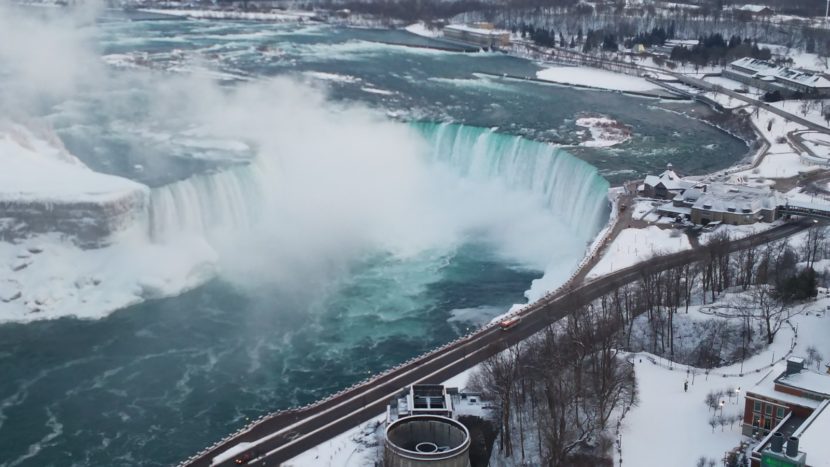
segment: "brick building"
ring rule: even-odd
[[[830,375],[811,371],[805,368],[803,358],[792,357],[787,360],[786,369],[773,378],[774,370],[746,393],[744,416],[742,426],[743,434],[760,440],[752,451],[751,460],[752,467],[772,465],[789,466],[825,466],[828,459],[824,444],[816,441],[817,437],[826,435],[826,433],[815,434],[830,422],[830,409],[824,410],[830,402]],[[785,440],[787,444],[787,451],[783,450]]]

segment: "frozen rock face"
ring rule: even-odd
[[[86,248],[95,248],[110,244],[113,235],[138,222],[143,218],[147,202],[147,191],[140,188],[134,191],[123,193],[119,196],[105,201],[97,202],[79,200],[58,202],[32,199],[24,200],[8,200],[0,199],[0,241],[17,241],[35,234],[58,233],[70,239],[79,246]]]
[[[58,139],[46,132],[37,133],[18,125],[0,124],[0,226],[0,241],[18,241],[36,234],[57,233],[84,248],[93,248],[108,245],[114,235],[143,220],[146,216],[149,190],[146,186],[123,178],[94,172],[66,151]]]

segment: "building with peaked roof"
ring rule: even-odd
[[[746,393],[744,415],[742,426],[743,434],[760,440],[751,453],[751,467],[777,466],[806,467],[821,467],[830,466],[830,446],[826,441],[830,419],[830,375],[810,371],[804,367],[804,359],[790,356],[783,371],[779,365]]]
[[[684,179],[678,176],[669,163],[667,170],[658,176],[647,176],[640,188],[640,193],[647,197],[672,200],[656,208],[657,212],[664,216],[688,219],[697,224],[721,223],[735,225],[751,224],[759,221],[772,222],[777,218],[777,208],[781,204],[780,195],[768,187],[751,187],[743,185],[716,183],[708,184]]]
[[[740,185],[714,183],[689,189],[682,194],[675,197],[672,204],[689,208],[691,221],[697,224],[708,224],[712,222],[720,222],[725,224],[738,225],[750,224],[761,221],[766,222],[771,222],[775,219],[778,202],[778,196],[768,187],[752,187]]]
[[[677,194],[681,194],[687,189],[696,186],[698,182],[686,180],[679,176],[673,169],[673,165],[668,162],[666,170],[657,176],[651,175],[646,176],[643,184],[639,186],[639,190],[643,196],[661,199],[673,199]]]
[[[789,96],[797,92],[810,97],[819,97],[830,96],[830,80],[821,74],[804,71],[793,68],[775,65],[767,61],[746,57],[733,61],[722,72],[723,76],[767,91],[778,91],[785,96]]]

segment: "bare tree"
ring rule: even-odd
[[[765,333],[768,344],[772,344],[775,336],[785,321],[791,317],[792,311],[790,307],[784,302],[774,296],[772,287],[766,284],[759,284],[750,290],[739,300],[733,305],[739,309],[742,316],[749,317],[760,322]]]
[[[821,354],[815,346],[812,345],[806,348],[807,363],[810,364],[815,363],[817,372],[820,368],[820,367],[823,360],[823,356]]]
[[[802,260],[807,262],[807,268],[813,268],[815,262],[820,251],[826,243],[826,232],[825,228],[815,227],[808,230],[806,240],[803,244],[802,249]]]

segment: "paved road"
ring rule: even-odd
[[[479,363],[507,347],[525,339],[564,317],[570,310],[585,304],[619,287],[636,281],[645,273],[656,272],[703,259],[711,252],[706,247],[655,258],[626,269],[620,270],[579,286],[571,286],[530,306],[523,311],[519,324],[504,332],[497,326],[485,328],[454,342],[435,352],[401,366],[374,379],[309,408],[281,413],[277,416],[263,420],[251,428],[228,439],[183,464],[190,466],[210,466],[213,458],[242,442],[258,442],[246,450],[256,458],[248,465],[278,465],[327,440],[384,412],[388,399],[409,385],[422,382],[439,383]],[[812,225],[812,221],[804,220],[791,222],[765,232],[728,243],[728,251],[737,251],[792,235]],[[215,465],[230,466],[236,456]]]
[[[683,83],[705,90],[718,92],[724,94],[752,105],[756,105],[781,117],[804,126],[812,130],[827,134],[830,134],[830,129],[826,126],[815,123],[798,116],[785,111],[760,100],[752,98],[744,94],[733,91],[698,78],[693,77],[673,72],[667,72],[663,71],[662,73],[670,75],[676,78]]]

